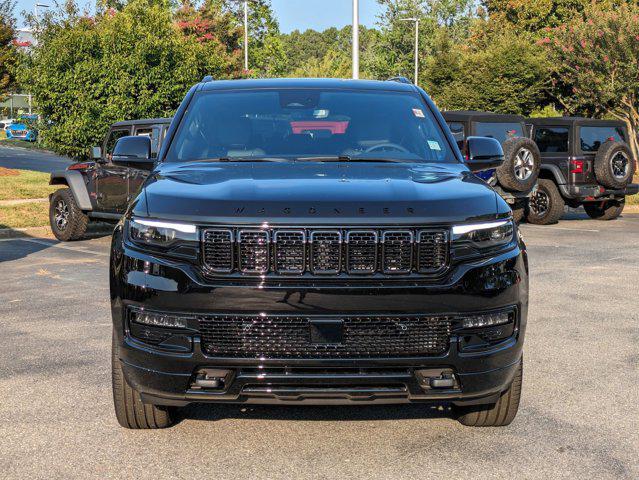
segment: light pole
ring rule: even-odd
[[[38,7],[45,8],[49,8],[50,6],[51,5],[40,3],[35,3],[34,8],[34,13],[37,25],[38,23],[39,25],[39,18]]]
[[[248,72],[248,1],[246,0],[244,2],[244,70]]]
[[[353,0],[352,6],[353,10],[352,41],[352,79],[359,79],[359,0]]]
[[[419,18],[415,17],[405,18],[399,20],[406,21],[415,22],[415,31],[414,52],[414,84],[418,85],[419,62],[418,57],[419,59]]]

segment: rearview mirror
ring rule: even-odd
[[[113,164],[147,170],[152,170],[155,161],[151,158],[151,140],[145,136],[126,136],[119,139],[115,144],[111,160]]]
[[[467,147],[468,155],[466,162],[471,171],[476,172],[498,168],[504,162],[504,153],[502,148],[500,142],[493,138],[471,136],[467,138]]]

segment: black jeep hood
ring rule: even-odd
[[[459,222],[477,220],[490,220],[508,213],[508,207],[491,188],[473,175],[461,164],[367,163],[290,162],[282,163],[267,162],[205,163],[192,162],[181,164],[164,164],[150,176],[140,197],[134,207],[134,214],[164,219],[203,222],[238,224],[274,223],[295,225],[318,224],[411,224]]]

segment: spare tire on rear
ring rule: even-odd
[[[596,153],[594,164],[594,172],[598,182],[606,187],[616,189],[624,188],[631,180],[635,169],[634,161],[629,147],[623,142],[609,140],[603,143]]]
[[[503,188],[513,191],[524,192],[532,189],[536,182],[539,174],[541,163],[540,153],[536,144],[532,139],[523,138],[511,138],[505,141],[502,146],[504,151],[504,162],[496,171],[498,181]]]

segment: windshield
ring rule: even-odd
[[[441,129],[418,94],[397,92],[306,89],[268,89],[264,90],[248,90],[201,92],[195,95],[188,108],[167,153],[166,161],[173,162],[213,159],[254,159],[275,158],[288,160],[369,159],[396,161],[429,162],[456,162],[455,158]]]
[[[494,138],[502,143],[511,138],[524,137],[522,124],[514,122],[510,123],[494,122],[475,122],[474,124],[476,136],[481,136]]]

